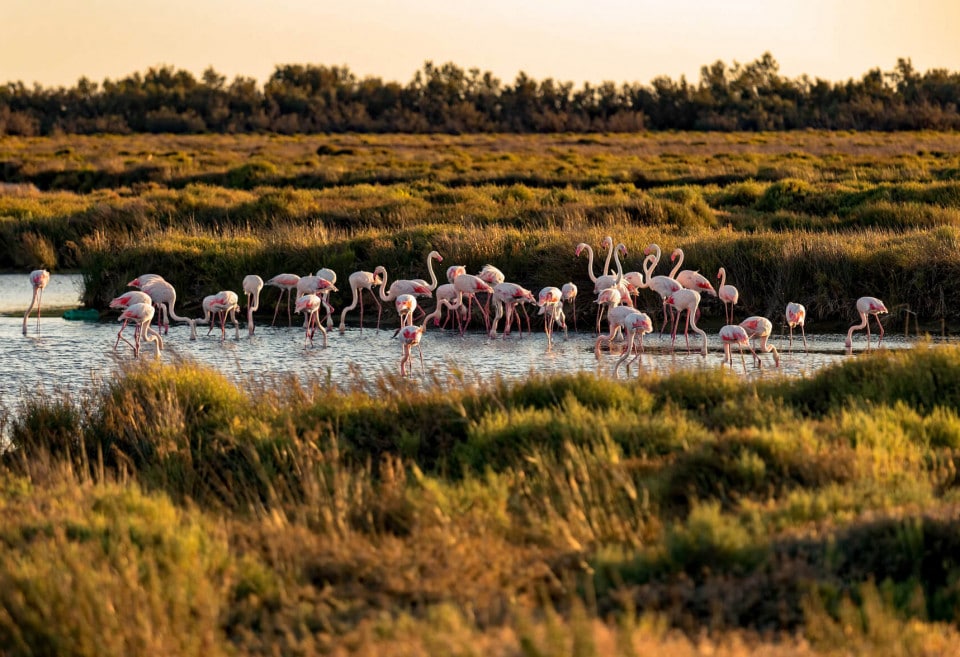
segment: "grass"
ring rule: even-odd
[[[960,427],[951,381],[960,381],[960,350],[922,345],[915,350],[879,352],[829,368],[806,379],[746,382],[725,372],[682,373],[621,382],[585,374],[543,377],[481,388],[443,380],[414,390],[391,376],[355,389],[319,381],[249,382],[241,388],[214,372],[192,364],[131,366],[78,406],[50,392],[25,403],[6,421],[14,444],[0,467],[1,542],[7,555],[0,569],[0,638],[9,655],[50,651],[104,655],[156,649],[171,653],[371,654],[389,645],[404,654],[435,654],[441,645],[460,652],[563,654],[628,654],[639,647],[689,655],[707,645],[720,654],[894,654],[916,654],[955,642],[958,604],[956,448]]]

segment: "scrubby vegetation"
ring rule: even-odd
[[[960,572],[956,451],[960,445],[960,348],[923,346],[909,351],[878,351],[803,379],[744,381],[722,371],[685,372],[625,382],[583,374],[479,385],[466,380],[435,380],[415,389],[391,377],[345,389],[326,382],[251,380],[241,389],[217,373],[190,365],[134,365],[82,399],[66,399],[53,390],[27,400],[4,422],[11,444],[0,467],[0,545],[0,643],[5,654],[414,654],[678,654],[865,655],[946,654],[956,647]]]

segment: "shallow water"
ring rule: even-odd
[[[187,325],[172,325],[159,359],[166,363],[188,360],[211,365],[239,383],[251,375],[296,375],[301,378],[321,377],[349,387],[359,376],[371,382],[380,374],[397,372],[401,351],[399,340],[391,338],[397,321],[395,313],[385,310],[383,322],[390,330],[348,328],[344,335],[332,329],[325,349],[318,334],[314,347],[305,347],[303,327],[279,326],[257,325],[255,336],[249,338],[242,322],[239,340],[228,326],[227,339],[221,343],[218,329],[207,335],[207,327],[198,327],[198,340],[190,340]],[[60,313],[44,315],[37,333],[35,319],[30,320],[28,336],[22,335],[22,316],[32,292],[25,276],[0,276],[0,307],[18,315],[0,317],[0,408],[14,409],[21,395],[42,388],[77,392],[112,375],[120,365],[134,360],[132,349],[123,343],[114,350],[119,324],[113,321],[88,322],[63,320]],[[586,371],[610,376],[621,346],[615,342],[613,354],[605,350],[598,361],[593,354],[595,336],[588,332],[570,333],[568,339],[555,335],[553,348],[548,350],[544,331],[493,339],[478,331],[461,337],[457,332],[428,328],[422,340],[424,370],[442,372],[455,368],[471,379],[520,378],[532,373],[566,373]],[[785,342],[776,337],[772,343],[782,351],[781,368],[773,368],[772,355],[763,355],[764,368],[755,368],[746,352],[746,372],[735,350],[732,370],[750,378],[782,375],[805,376],[820,368],[861,354],[867,344],[864,333],[855,335],[853,356],[843,346],[844,334],[808,335],[809,349],[805,354],[797,340],[791,354]],[[708,333],[708,356],[699,355],[699,338],[691,339],[692,353],[686,350],[682,336],[678,337],[676,353],[671,353],[669,336],[647,335],[646,352],[631,369],[630,376],[683,369],[718,368],[724,364],[719,338]],[[77,305],[79,277],[54,276],[44,295],[45,304],[64,306]],[[908,348],[916,341],[888,334],[882,348]],[[153,360],[153,345],[144,345],[140,360]],[[419,361],[414,361],[413,380],[423,380]],[[15,285],[7,278],[18,278],[23,285]]]

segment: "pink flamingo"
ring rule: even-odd
[[[711,283],[705,276],[701,275],[698,271],[688,270],[677,271],[682,264],[684,259],[684,253],[681,248],[676,248],[671,255],[671,260],[677,260],[673,271],[677,273],[672,274],[675,278],[684,288],[696,290],[702,294],[706,293],[714,296],[718,296]]]
[[[613,255],[618,273],[613,278],[603,277],[598,277],[594,290],[599,294],[598,298],[595,302],[598,306],[596,333],[601,334],[601,322],[604,308],[608,309],[623,304],[632,306],[629,291],[622,287],[623,279],[622,264],[620,260],[620,253],[626,255],[627,251],[625,244],[619,243],[614,250]],[[601,283],[607,286],[598,290],[596,289]]]
[[[724,362],[729,363],[732,371],[732,345],[736,344],[739,348],[744,371],[746,374],[746,367],[743,352],[743,347],[746,346],[751,352],[756,360],[759,360],[750,343],[747,331],[741,325],[726,325],[721,328],[719,333],[725,355]]]
[[[683,312],[686,311],[685,337],[688,350],[689,350],[688,328],[691,328],[702,337],[702,354],[705,358],[707,351],[707,337],[705,332],[696,325],[696,315],[701,298],[698,291],[684,288],[675,292],[668,297],[665,303],[674,307],[677,311],[672,334],[672,348],[674,347],[680,318]]]
[[[328,329],[332,324],[331,315],[333,311],[328,299],[330,293],[338,290],[332,281],[317,274],[304,276],[299,279],[296,286],[297,294],[297,298],[305,294],[316,294],[321,298],[322,306],[326,311],[326,322]],[[331,270],[319,270],[328,276],[337,277]],[[305,322],[310,320],[305,318]]]
[[[376,304],[378,308],[378,320],[377,325],[379,326],[382,309],[381,303],[372,289],[375,286],[382,286],[384,281],[378,274],[362,270],[352,273],[349,277],[349,282],[352,294],[352,301],[350,305],[344,308],[341,314],[339,329],[341,333],[345,333],[345,318],[347,313],[355,308],[359,302],[360,308],[360,329],[362,333],[363,321],[363,301],[362,292],[364,289],[368,291]]]
[[[468,299],[466,320],[461,329],[461,335],[463,335],[472,315],[472,305],[476,294],[481,293],[492,294],[493,288],[487,283],[477,276],[466,274],[461,274],[456,277],[453,283],[456,290],[464,297]],[[485,325],[485,330],[489,332],[489,318],[485,308],[482,304],[478,303],[478,307],[484,319]]]
[[[322,268],[317,271],[316,276],[329,282],[332,286],[323,288],[317,293],[321,298],[326,314],[325,323],[328,330],[333,326],[332,314],[335,310],[329,301],[330,292],[338,291],[335,286],[337,278],[336,272],[328,268]]]
[[[489,337],[494,338],[500,318],[504,316],[504,308],[506,316],[503,337],[509,335],[514,317],[517,316],[517,321],[522,339],[522,323],[517,315],[516,310],[518,305],[523,308],[522,303],[538,303],[531,292],[516,283],[502,282],[493,286],[493,292],[491,296],[495,304],[495,316],[492,321],[489,331]],[[528,332],[531,332],[529,316],[527,316]]]
[[[538,314],[544,315],[544,327],[548,342],[548,352],[552,347],[552,337],[555,324],[561,326],[566,334],[565,316],[562,309],[562,291],[558,288],[550,286],[542,289],[538,296],[538,304],[540,308]]]
[[[395,306],[400,319],[400,326],[393,336],[395,338],[400,329],[413,323],[413,315],[417,307],[416,297],[409,294],[402,294],[395,301]]]
[[[422,279],[399,279],[390,284],[387,293],[383,290],[387,287],[388,275],[384,266],[380,265],[375,268],[374,274],[382,277],[383,282],[380,287],[379,295],[381,301],[388,302],[395,301],[401,294],[410,294],[419,297],[432,298],[434,289]],[[432,259],[428,256],[428,267],[431,274],[432,281],[436,283],[436,277],[432,268]],[[440,259],[440,255],[436,251],[432,251],[430,255]],[[377,329],[379,330],[379,317]]]
[[[399,332],[402,346],[402,356],[400,362],[400,370],[401,376],[406,376],[407,372],[406,365],[410,359],[413,346],[417,347],[419,352],[421,367],[421,373],[424,374],[423,357],[421,343],[422,336],[424,331],[424,326],[407,325],[401,328]]]
[[[327,348],[327,332],[319,319],[319,311],[322,305],[322,300],[317,294],[306,294],[296,299],[294,313],[303,313],[307,316],[307,321],[305,325],[305,340],[304,347],[306,348],[308,341],[312,347],[314,334],[318,330],[323,334],[323,347]]]
[[[442,325],[444,329],[451,316],[456,315],[458,320],[458,324],[462,325],[462,316],[466,309],[462,304],[462,296],[452,283],[439,285],[435,292],[437,302],[437,306],[433,312],[425,316],[423,322],[424,329],[428,326],[432,319],[434,326],[440,326],[440,319],[442,315],[443,308],[448,308],[448,313],[447,318]]]
[[[236,312],[239,308],[239,297],[235,292],[229,291],[219,291],[213,298],[209,305],[210,311],[220,318],[221,332],[222,330],[221,342],[225,340],[225,325],[228,315],[235,326],[235,338],[239,340],[239,324],[236,317]]]
[[[577,332],[577,324],[576,301],[578,293],[578,287],[572,282],[568,282],[562,286],[561,290],[562,294],[562,301],[571,303],[571,310],[574,321],[575,332]]]
[[[280,290],[271,326],[275,325],[276,320],[280,305],[285,293],[287,297],[288,326],[292,326],[292,318],[290,302],[292,291],[295,290],[300,279],[300,275],[286,273],[282,273],[271,278],[266,281],[266,285],[279,288]]]
[[[759,346],[760,353],[772,353],[774,359],[775,367],[779,367],[780,359],[778,351],[769,341],[773,328],[772,322],[766,318],[761,316],[750,316],[738,324],[747,332],[750,341],[759,340]],[[755,354],[757,367],[763,367],[759,355]]]
[[[260,293],[265,283],[260,276],[254,274],[245,276],[242,283],[242,287],[246,296],[248,328],[248,335],[252,337],[255,331],[254,318],[254,312],[258,310]]]
[[[135,357],[139,356],[142,341],[153,342],[156,351],[154,356],[158,357],[163,345],[159,332],[153,330],[150,325],[155,313],[152,303],[140,303],[129,304],[119,316],[118,321],[123,321],[125,325],[132,322],[136,327],[133,344],[120,335],[123,340],[133,348]]]
[[[46,270],[41,269],[32,271],[29,278],[33,291],[32,300],[24,316],[22,329],[23,335],[27,335],[27,323],[33,308],[35,304],[37,308],[37,322],[36,331],[39,333],[41,299],[44,288],[48,285],[50,278],[50,273]]]
[[[856,303],[856,307],[861,319],[861,323],[851,326],[848,332],[845,345],[848,348],[852,347],[852,335],[855,330],[866,328],[867,332],[867,349],[870,350],[870,329],[868,320],[868,316],[873,315],[876,319],[879,330],[878,348],[882,341],[884,333],[884,329],[878,315],[889,312],[882,301],[876,298],[868,296],[865,296],[858,299]]]
[[[132,305],[138,303],[152,304],[152,300],[148,294],[139,290],[127,292],[113,299],[109,304],[109,308],[122,310]],[[117,340],[115,344],[115,350],[118,346],[123,332],[130,321],[125,319],[117,335]]]
[[[651,319],[644,313],[634,310],[625,319],[621,325],[627,337],[621,356],[614,367],[613,374],[617,378],[620,365],[626,361],[626,371],[629,376],[629,368],[631,363],[639,360],[644,352],[643,337],[647,334],[651,333],[653,329]],[[639,347],[635,357],[631,360],[627,361],[637,341],[639,341]]]
[[[660,330],[661,336],[668,322],[668,307],[666,300],[671,294],[684,287],[671,275],[677,270],[676,266],[670,276],[664,275],[653,276],[653,272],[660,260],[661,252],[659,245],[654,243],[647,246],[644,251],[645,257],[642,267],[647,278],[638,287],[651,289],[661,297],[663,310],[663,322]]]
[[[733,307],[738,301],[738,289],[732,285],[726,284],[726,275],[725,268],[721,267],[718,272],[717,278],[719,279],[720,283],[718,290],[718,295],[720,299],[724,304],[726,320],[728,324],[733,324]]]
[[[593,271],[594,253],[592,247],[586,243],[580,242],[575,249],[575,256],[578,257],[585,249],[588,255],[587,273],[592,283],[597,283],[598,278]],[[608,253],[603,268],[601,272],[601,276],[607,275],[610,263],[613,256],[614,244],[612,237],[607,236],[602,239],[601,246],[608,247]],[[595,288],[596,292],[600,291]]]
[[[623,331],[623,323],[630,314],[638,311],[628,306],[615,306],[608,311],[608,334],[599,335],[596,339],[595,344],[595,356],[599,361],[601,347],[605,342],[609,349],[614,339]]]
[[[172,319],[177,322],[186,323],[190,326],[191,331],[190,340],[196,340],[196,327],[195,320],[177,315],[175,310],[176,292],[172,284],[158,277],[141,286],[142,290],[147,293],[158,308],[158,330],[163,317],[163,329],[164,334],[168,333],[169,327],[169,320]],[[144,277],[140,277],[141,283]]]
[[[128,283],[128,287],[135,287],[141,289],[153,282],[164,280],[162,276],[155,274],[142,274]]]
[[[805,307],[801,304],[793,302],[788,302],[786,306],[785,316],[787,324],[790,330],[790,341],[789,345],[792,352],[793,336],[793,327],[800,326],[804,345],[804,350],[807,351],[807,342],[805,336],[805,316],[806,312]]]

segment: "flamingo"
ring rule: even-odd
[[[717,277],[720,282],[718,290],[718,295],[720,299],[724,304],[725,310],[725,317],[728,324],[733,324],[733,307],[738,301],[738,289],[732,285],[726,284],[726,275],[725,268],[721,267],[718,272]]]
[[[788,302],[786,307],[785,316],[787,324],[790,330],[790,348],[792,352],[793,334],[793,330],[795,326],[800,326],[805,350],[807,350],[807,342],[805,336],[805,316],[806,312],[805,307],[801,304],[793,302]]]
[[[505,275],[500,269],[490,264],[485,264],[477,276],[483,281],[493,288],[497,285],[505,281]],[[490,307],[493,295],[490,293],[485,300],[484,307],[489,317],[491,312]]]
[[[134,304],[139,303],[152,304],[152,300],[148,294],[139,290],[127,292],[113,299],[109,304],[109,308],[122,310]],[[123,332],[130,320],[125,320],[121,326],[120,330],[117,335],[117,340],[115,344],[115,350],[118,346]]]
[[[271,286],[279,288],[280,290],[271,326],[275,325],[275,323],[281,302],[285,292],[287,296],[288,322],[288,326],[292,326],[292,316],[290,308],[290,299],[292,290],[296,289],[300,276],[295,274],[283,273],[275,276],[267,280],[265,284]]]
[[[747,332],[750,340],[758,339],[760,353],[772,353],[774,359],[775,367],[779,367],[780,359],[778,351],[773,345],[768,342],[773,329],[773,323],[768,319],[761,316],[750,316],[738,324]],[[757,354],[756,359],[757,367],[762,367],[761,360]]]
[[[413,314],[417,307],[416,297],[409,294],[402,294],[395,301],[395,306],[400,318],[400,326],[393,336],[395,338],[400,329],[413,323]]]
[[[626,247],[623,243],[619,243],[614,250],[613,255],[618,273],[613,278],[603,277],[598,277],[595,290],[600,295],[596,301],[598,307],[596,333],[600,333],[602,315],[605,307],[611,308],[620,304],[631,305],[629,290],[622,287],[623,279],[622,264],[620,260],[620,253],[626,255],[627,251]],[[606,284],[605,288],[596,289],[601,283]]]
[[[27,335],[27,322],[35,304],[37,308],[37,325],[36,330],[39,334],[40,314],[40,307],[43,289],[48,285],[50,278],[50,273],[46,270],[42,269],[32,271],[29,278],[33,291],[32,300],[24,316],[22,329],[23,335]]]
[[[349,281],[352,294],[352,301],[350,305],[344,308],[341,314],[339,329],[341,333],[345,333],[345,318],[347,313],[355,308],[359,302],[360,308],[360,328],[362,333],[363,321],[363,303],[362,292],[365,288],[369,292],[378,308],[378,328],[379,326],[382,309],[381,303],[373,291],[373,286],[381,286],[384,281],[378,274],[362,270],[352,273],[349,277]]]
[[[153,282],[164,280],[162,276],[155,274],[142,274],[131,281],[126,285],[129,287],[135,287],[141,289]]]
[[[319,293],[324,307],[326,311],[326,316],[325,321],[327,330],[331,329],[333,325],[332,314],[334,310],[333,306],[329,302],[329,296],[331,292],[338,291],[335,286],[337,278],[336,272],[328,268],[322,268],[317,271],[316,276],[323,280],[329,281],[331,287],[322,289]]]
[[[620,365],[626,361],[626,369],[628,376],[630,364],[640,358],[644,351],[643,340],[644,335],[651,333],[653,329],[651,320],[647,314],[633,310],[625,319],[621,325],[627,337],[621,356],[615,365],[613,371],[614,377],[618,377],[618,372]],[[627,361],[633,350],[634,343],[639,339],[639,349],[634,359]]]
[[[696,325],[696,315],[701,298],[699,292],[684,288],[673,293],[666,299],[665,303],[674,307],[677,311],[672,334],[672,347],[674,346],[681,314],[686,310],[685,338],[689,349],[688,329],[692,327],[695,332],[701,335],[703,341],[701,354],[705,357],[707,353],[707,340],[706,333]]]
[[[553,329],[555,324],[561,326],[566,334],[565,316],[562,309],[562,291],[558,288],[550,286],[542,289],[538,296],[538,304],[540,308],[538,314],[544,315],[544,327],[548,342],[548,352],[552,347],[552,339]]]
[[[608,313],[608,321],[609,333],[598,336],[595,342],[595,356],[599,361],[601,346],[605,342],[609,348],[612,342],[623,329],[623,323],[630,314],[638,311],[628,306],[614,306]]]
[[[563,302],[570,302],[572,305],[571,309],[574,320],[575,332],[577,332],[577,324],[576,301],[578,290],[577,286],[572,282],[568,282],[563,285],[561,289]]]
[[[591,282],[596,283],[598,278],[593,272],[594,253],[592,247],[586,243],[580,242],[575,249],[575,256],[578,257],[585,249],[588,254],[587,272]],[[613,256],[614,243],[612,237],[607,236],[602,239],[601,246],[608,247],[608,254],[601,272],[601,276],[606,275],[608,270],[611,259]]]
[[[210,302],[209,307],[210,311],[215,315],[219,316],[222,334],[221,338],[221,342],[225,340],[225,325],[228,314],[235,326],[236,339],[239,339],[239,324],[236,317],[236,312],[239,308],[239,297],[235,292],[229,291],[219,291]]]
[[[437,306],[433,312],[425,316],[423,322],[424,329],[432,319],[434,326],[440,326],[440,319],[443,308],[448,308],[448,318],[444,322],[444,328],[451,315],[455,313],[458,318],[458,322],[462,322],[462,314],[466,309],[462,304],[461,294],[452,283],[439,285],[435,293],[437,301]]]
[[[333,309],[328,300],[329,292],[338,291],[333,282],[317,274],[300,277],[296,284],[297,298],[306,294],[316,294],[321,298],[322,306],[327,312],[326,322],[328,329],[332,324],[331,316]],[[309,322],[309,316],[304,320]],[[331,270],[320,270],[322,271],[331,272]],[[333,276],[335,279],[335,272]]]
[[[187,323],[191,330],[190,340],[196,340],[196,325],[195,320],[177,315],[175,311],[176,291],[172,284],[161,278],[157,278],[140,287],[145,292],[151,297],[154,304],[159,307],[158,322],[158,329],[160,325],[160,315],[164,317],[164,334],[168,333],[169,327],[169,320],[172,319],[177,322]]]
[[[684,288],[696,290],[702,294],[706,293],[717,297],[717,293],[708,279],[697,271],[687,270],[677,271],[682,264],[684,259],[684,253],[682,249],[676,248],[671,255],[671,261],[677,260],[672,275]]]
[[[870,329],[868,320],[868,316],[871,315],[875,317],[879,328],[879,334],[878,347],[882,341],[884,333],[884,329],[878,315],[889,312],[882,301],[876,298],[868,296],[865,296],[858,299],[856,303],[857,311],[861,318],[861,323],[851,326],[848,332],[845,345],[848,349],[852,347],[852,335],[855,330],[866,328],[867,332],[867,349],[870,350]]]
[[[388,275],[384,266],[380,265],[375,268],[374,274],[382,277],[383,282],[380,287],[379,294],[381,301],[387,302],[394,301],[402,294],[411,294],[415,296],[429,298],[433,296],[433,288],[422,279],[398,279],[393,282],[385,294],[384,290],[387,286]],[[432,259],[428,256],[428,267],[430,271],[432,281],[436,284],[436,278],[431,265]],[[440,259],[439,254],[433,250],[430,255]],[[379,330],[379,317],[377,329]]]
[[[152,342],[156,350],[155,355],[158,359],[162,345],[162,339],[159,332],[153,330],[150,326],[155,313],[152,303],[139,302],[128,305],[119,316],[118,321],[124,321],[124,326],[128,323],[134,323],[136,327],[133,344],[121,336],[119,336],[133,348],[135,357],[139,357],[141,341]]]
[[[604,289],[619,285],[623,277],[622,269],[619,265],[618,253],[622,250],[624,257],[627,253],[625,244],[619,243],[612,251],[605,264],[604,273],[596,278],[593,292],[598,293]],[[611,255],[617,264],[618,270],[618,274],[607,274],[606,271]],[[612,239],[608,237],[604,240]]]
[[[461,328],[461,335],[463,335],[468,324],[471,318],[472,310],[472,304],[476,294],[481,293],[492,294],[493,288],[487,283],[477,276],[466,274],[461,274],[456,277],[453,283],[456,290],[468,299],[467,316],[465,322]],[[485,330],[489,331],[489,318],[484,306],[478,303],[478,307],[484,317],[485,325]]]
[[[424,371],[423,366],[423,357],[421,344],[421,340],[424,330],[424,326],[407,325],[401,328],[399,332],[402,346],[402,356],[400,362],[400,370],[401,376],[406,376],[407,372],[406,366],[411,356],[412,347],[416,346],[419,352],[422,375]]]
[[[729,363],[732,371],[732,345],[736,344],[739,348],[744,371],[746,374],[746,367],[743,352],[743,347],[746,346],[751,352],[756,360],[759,360],[750,343],[747,331],[742,326],[733,324],[723,326],[720,330],[719,334],[723,347],[725,355],[724,362]]]
[[[244,277],[242,287],[246,296],[247,304],[248,335],[252,337],[255,329],[254,320],[254,312],[258,310],[259,306],[259,296],[264,284],[262,277],[252,274]]]
[[[327,332],[319,319],[319,311],[322,305],[322,300],[317,294],[306,294],[296,299],[294,313],[304,313],[308,319],[305,325],[305,340],[304,347],[306,348],[308,340],[312,346],[315,332],[318,330],[323,334],[323,347],[327,348]]]
[[[670,295],[684,287],[671,276],[676,270],[676,266],[670,276],[664,275],[653,276],[653,271],[661,258],[661,251],[659,245],[652,243],[644,249],[645,258],[642,267],[646,275],[646,281],[637,287],[650,288],[661,297],[663,310],[663,321],[660,332],[662,336],[668,320],[668,307],[666,300]]]
[[[496,305],[496,312],[488,333],[491,338],[496,337],[496,329],[500,318],[504,316],[504,307],[506,310],[506,317],[503,335],[504,339],[509,334],[517,306],[524,303],[537,303],[532,292],[515,283],[502,282],[493,286],[492,297]],[[518,316],[517,321],[522,338],[522,325]],[[529,316],[527,316],[528,332],[530,332],[530,325]]]

